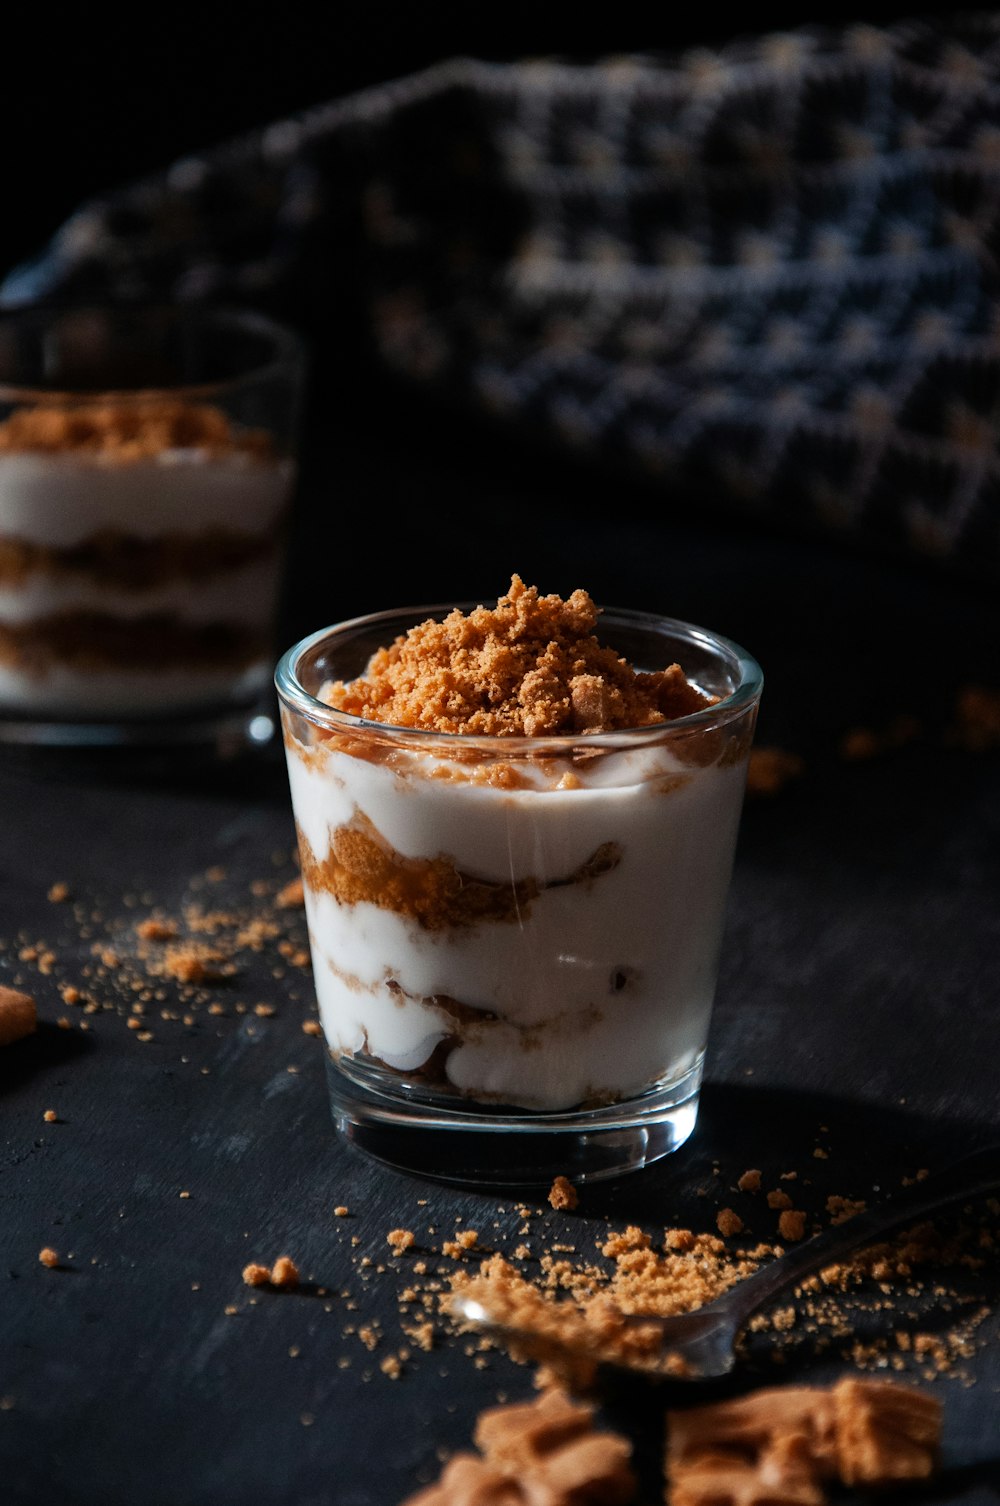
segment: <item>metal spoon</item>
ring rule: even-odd
[[[567,1358],[671,1375],[683,1380],[705,1380],[725,1375],[735,1367],[737,1339],[751,1316],[780,1293],[860,1247],[871,1244],[902,1224],[919,1220],[959,1199],[976,1197],[1000,1188],[1000,1146],[983,1149],[879,1206],[855,1216],[797,1246],[737,1284],[710,1304],[691,1312],[667,1316],[646,1313],[620,1314],[624,1325],[659,1329],[660,1353],[653,1362],[623,1360],[593,1347],[572,1348],[546,1336],[545,1349],[562,1349]],[[539,1336],[495,1317],[484,1302],[458,1293],[452,1300],[452,1310],[470,1324],[531,1348]]]

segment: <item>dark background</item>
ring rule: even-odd
[[[82,200],[165,166],[175,158],[255,127],[460,54],[500,61],[547,53],[582,59],[624,51],[671,51],[804,24],[832,24],[846,20],[887,21],[915,13],[901,4],[814,0],[808,4],[768,0],[756,7],[653,5],[632,0],[586,9],[561,3],[530,6],[350,3],[307,5],[301,1],[242,8],[210,0],[207,4],[144,8],[126,13],[107,7],[19,6],[16,18],[6,17],[0,116],[5,153],[0,238],[0,272],[37,250]]]
[[[606,1222],[708,1227],[734,1176],[756,1164],[775,1180],[790,1162],[805,1166],[817,1210],[828,1193],[873,1196],[925,1164],[935,1169],[998,1124],[995,978],[1000,882],[1000,794],[996,760],[956,749],[946,734],[955,689],[973,679],[996,685],[996,589],[915,558],[885,560],[850,542],[787,537],[754,520],[708,520],[563,455],[540,458],[414,398],[387,399],[384,381],[362,383],[340,346],[330,353],[349,377],[330,390],[314,384],[283,639],[381,605],[497,595],[515,568],[546,591],[588,586],[597,599],[703,621],[749,646],[768,676],[759,738],[802,753],[806,771],[778,800],[749,804],[741,834],[701,1123],[688,1148],[641,1175],[593,1191],[565,1233],[589,1252]],[[138,1045],[115,1013],[99,1016],[90,1035],[58,1031],[59,984],[91,964],[90,944],[45,897],[53,879],[115,919],[131,890],[178,914],[192,877],[219,863],[236,898],[294,841],[279,747],[258,767],[182,779],[0,763],[0,915],[4,935],[56,940],[60,972],[30,977],[44,1023],[37,1036],[6,1053],[1,1084],[0,1361],[15,1408],[0,1413],[0,1502],[17,1506],[391,1506],[439,1469],[438,1446],[467,1447],[478,1408],[527,1391],[528,1376],[503,1360],[481,1373],[454,1346],[416,1358],[400,1385],[336,1369],[342,1320],[306,1297],[248,1308],[242,1263],[287,1250],[329,1288],[359,1287],[349,1239],[360,1228],[366,1254],[384,1260],[386,1228],[417,1219],[440,1228],[492,1226],[497,1199],[384,1172],[330,1131],[320,1045],[299,1029],[312,991],[291,977],[279,988],[260,959],[246,989],[282,1005],[253,1045],[232,1016]],[[561,4],[522,10],[351,4],[312,14],[295,2],[256,12],[213,4],[158,9],[124,24],[82,7],[56,15],[36,3],[5,23],[0,271],[37,250],[81,201],[243,131],[460,53],[490,58],[676,49],[808,22],[892,19],[887,8],[769,5],[734,17],[718,8],[607,4],[599,21]],[[945,1474],[921,1501],[991,1506],[998,1500],[996,1265],[980,1281],[994,1314],[972,1366],[978,1385],[946,1387]],[[925,732],[912,746],[862,766],[837,757],[842,732],[918,710]],[[364,1293],[364,1312],[397,1333],[396,1296],[386,1287]],[[43,1244],[76,1251],[76,1274],[44,1271],[35,1257]],[[841,1362],[833,1352],[803,1378],[832,1379]],[[359,1210],[358,1224],[330,1219],[338,1202]],[[6,953],[0,982],[16,980],[16,953]],[[812,1160],[820,1125],[832,1158]],[[701,1198],[719,1159],[719,1195]],[[660,1415],[646,1431],[659,1451]]]

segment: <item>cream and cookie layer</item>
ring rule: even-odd
[[[652,1084],[680,1078],[700,1064],[714,990],[719,943],[744,786],[746,747],[722,736],[711,748],[712,761],[681,762],[664,737],[624,751],[602,751],[575,763],[516,761],[514,778],[496,778],[421,751],[397,750],[389,761],[358,755],[365,738],[323,738],[304,745],[286,713],[286,739],[318,998],[328,1044],[335,1056],[361,1058],[479,1101],[552,1111],[631,1098]]]
[[[118,406],[110,402],[62,411],[22,410],[0,426],[0,706],[7,710],[56,715],[149,714],[252,694],[269,676],[271,626],[280,578],[280,536],[293,476],[291,462],[275,457],[258,435],[240,435],[215,407],[182,403]]]

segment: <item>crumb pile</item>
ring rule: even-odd
[[[565,600],[556,595],[542,596],[514,575],[508,593],[492,608],[478,606],[467,615],[456,609],[440,622],[428,619],[373,656],[365,675],[347,684],[338,680],[323,695],[335,708],[372,721],[445,733],[493,736],[536,736],[600,732],[658,724],[709,706],[713,702],[689,683],[677,663],[645,674],[637,671],[593,635],[600,613],[587,592],[577,589]]]
[[[666,1229],[657,1248],[649,1232],[635,1225],[607,1233],[597,1246],[602,1260],[582,1259],[575,1246],[552,1244],[538,1254],[524,1241],[512,1251],[489,1253],[474,1270],[466,1266],[452,1273],[441,1307],[462,1327],[455,1297],[482,1303],[498,1323],[518,1332],[501,1341],[515,1359],[535,1364],[576,1387],[587,1387],[601,1362],[608,1361],[655,1373],[684,1374],[679,1357],[663,1352],[659,1329],[624,1317],[646,1313],[664,1317],[701,1308],[783,1251],[789,1232],[794,1239],[841,1222],[864,1209],[865,1201],[827,1193],[821,1214],[798,1207],[781,1187],[766,1191],[760,1170],[745,1171],[731,1190],[744,1194],[745,1218],[724,1207],[715,1220],[733,1231],[727,1238],[683,1228]],[[942,1374],[970,1384],[963,1362],[975,1353],[979,1331],[991,1314],[986,1292],[1000,1252],[997,1230],[1000,1201],[990,1197],[976,1217],[920,1222],[808,1277],[784,1306],[766,1308],[751,1320],[743,1343],[757,1361],[778,1366],[805,1355],[835,1355],[863,1371],[889,1369],[931,1380]],[[737,1240],[764,1209],[773,1237]],[[814,1203],[804,1179],[789,1171],[785,1185],[798,1187],[797,1199]]]
[[[548,1365],[580,1387],[588,1384],[599,1361],[610,1360],[653,1372],[683,1373],[683,1366],[672,1356],[663,1354],[659,1327],[627,1321],[627,1315],[649,1313],[664,1316],[691,1311],[715,1299],[741,1278],[751,1274],[774,1249],[767,1244],[733,1255],[717,1236],[676,1229],[666,1231],[662,1253],[653,1249],[651,1236],[637,1226],[628,1226],[624,1231],[610,1233],[599,1249],[611,1266],[571,1260],[555,1249],[540,1256],[536,1277],[498,1253],[485,1259],[476,1273],[456,1272],[451,1282],[454,1295],[480,1302],[500,1324],[531,1334],[529,1339],[507,1339],[514,1356]]]
[[[267,431],[237,431],[220,407],[170,398],[137,399],[128,401],[106,399],[90,403],[27,407],[17,410],[0,425],[0,452],[73,453],[100,457],[103,462],[129,463],[153,457],[167,451],[194,449],[213,455],[239,451],[262,457],[270,455],[273,445]]]
[[[409,1498],[403,1506],[588,1506],[624,1506],[634,1498],[635,1482],[629,1466],[632,1445],[622,1435],[595,1429],[593,1408],[573,1402],[561,1391],[548,1390],[533,1402],[495,1407],[480,1413],[474,1433],[479,1454],[463,1453],[451,1459],[437,1483]]]

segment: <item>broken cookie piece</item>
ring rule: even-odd
[[[635,1481],[629,1466],[631,1444],[622,1436],[594,1429],[593,1408],[576,1403],[560,1390],[548,1390],[533,1402],[493,1407],[479,1415],[474,1438],[482,1456],[460,1455],[451,1461],[436,1484],[407,1499],[403,1506],[624,1506],[634,1498]]]
[[[37,1025],[37,1013],[35,1000],[31,995],[0,985],[0,1047],[11,1044],[35,1032]]]
[[[890,1382],[846,1379],[829,1390],[807,1387],[767,1388],[733,1400],[669,1413],[666,1470],[669,1506],[820,1506],[827,1498],[823,1484],[835,1480],[846,1485],[878,1486],[930,1477],[936,1463],[941,1421],[941,1403],[916,1390]]]
[[[902,1480],[929,1479],[936,1467],[941,1425],[942,1406],[939,1400],[913,1388],[880,1381],[846,1379],[833,1390],[840,1479],[847,1485],[880,1485]]]
[[[485,1461],[476,1455],[462,1454],[454,1457],[448,1464],[437,1482],[407,1499],[402,1506],[525,1506],[526,1499],[520,1483],[490,1467]]]

